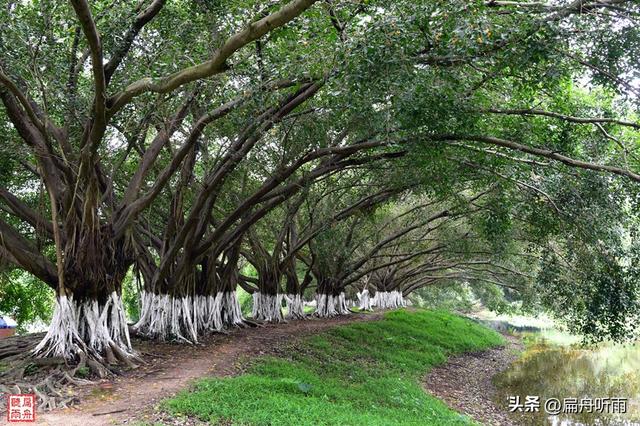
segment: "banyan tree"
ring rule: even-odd
[[[156,36],[179,18],[179,11],[158,0],[130,12],[129,5],[118,5],[114,11],[83,0],[73,0],[69,6],[60,2],[43,2],[40,8],[34,4],[9,2],[2,10],[2,27],[6,29],[0,37],[0,95],[3,106],[3,120],[10,124],[13,142],[20,146],[28,182],[41,183],[49,207],[36,212],[8,187],[3,190],[3,198],[20,227],[2,220],[2,256],[42,280],[56,290],[56,308],[48,333],[36,350],[37,355],[73,358],[83,355],[99,361],[127,360],[133,355],[120,296],[120,286],[126,272],[136,259],[136,220],[154,201],[179,170],[184,159],[192,150],[204,128],[236,106],[233,101],[228,104],[203,106],[199,116],[194,106],[199,91],[196,82],[226,73],[231,59],[238,50],[293,20],[311,6],[315,1],[292,1],[251,22],[240,24],[232,19],[222,24],[214,47],[199,34],[186,30],[194,43],[209,46],[187,62],[178,60],[168,67],[162,63],[174,53]],[[125,189],[115,187],[121,183],[117,163],[128,160],[112,158],[110,151],[122,141],[118,128],[130,125],[129,120],[137,120],[139,128],[147,129],[127,152],[142,147],[141,157]],[[35,229],[52,244],[56,261],[41,253],[20,229]],[[170,146],[176,147],[172,161],[158,165],[159,153]],[[151,45],[155,56],[148,69],[138,57]],[[28,71],[32,60],[41,63],[42,74],[35,75]],[[117,21],[119,13],[125,15],[126,29]],[[38,52],[33,52],[31,42],[39,37]],[[159,170],[154,181],[148,181],[151,169]],[[23,23],[34,20],[39,24],[25,29]],[[180,132],[190,127],[190,136],[184,139]],[[203,197],[202,203],[210,202],[210,197]],[[63,45],[66,56],[59,53]]]

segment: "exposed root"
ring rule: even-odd
[[[244,318],[242,327],[248,327],[259,328],[264,327],[264,325],[258,322],[250,320],[251,319],[245,319]]]
[[[7,383],[7,385],[0,385],[0,394],[10,393],[25,394],[36,394],[38,408],[42,409],[46,411],[58,408],[65,408],[79,402],[79,400],[73,391],[72,387],[95,384],[88,380],[73,377],[73,372],[77,369],[71,370],[63,366],[59,366],[52,370],[50,369],[51,365],[47,364],[45,371],[39,370],[32,376],[19,378],[14,375],[12,379],[4,372],[0,378],[1,383]],[[33,366],[37,360],[31,359],[26,359],[22,361],[28,365]]]
[[[2,359],[4,363],[10,360],[11,368],[0,375],[0,382],[10,384],[6,386],[0,385],[0,392],[25,393],[34,393],[38,400],[38,406],[45,410],[66,407],[76,402],[77,398],[72,391],[72,387],[88,385],[94,383],[84,378],[90,375],[103,378],[117,372],[110,365],[115,363],[129,367],[136,367],[135,361],[141,361],[132,348],[121,298],[114,291],[101,306],[96,300],[89,300],[79,303],[68,297],[62,296],[57,299],[53,318],[48,331],[39,343],[32,349],[17,341],[4,352],[10,355]],[[11,347],[25,348],[21,354],[13,354]]]

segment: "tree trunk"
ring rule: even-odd
[[[287,305],[287,310],[286,319],[305,319],[303,293],[312,280],[311,274],[308,270],[302,283],[300,283],[295,266],[295,259],[291,258],[283,267],[286,280],[286,290],[287,294],[284,298]]]
[[[144,291],[141,296],[142,308],[139,321],[133,326],[137,333],[148,338],[161,341],[174,340],[190,343],[197,343],[199,330],[198,325],[194,318],[194,305],[199,302],[196,295],[196,300],[190,295],[181,296],[176,294],[158,293]]]
[[[236,290],[239,280],[238,264],[240,252],[240,242],[238,242],[224,253],[227,260],[226,264],[220,268],[219,277],[220,275],[221,309],[221,316],[223,324],[234,326],[244,326],[245,322],[237,296]]]
[[[406,306],[406,302],[405,302],[403,297],[402,292],[394,290],[395,291],[377,291],[374,297],[373,301],[373,305],[379,308],[384,309],[394,309],[404,307]]]
[[[37,357],[61,357],[73,361],[79,361],[86,358],[102,364],[112,364],[120,361],[130,366],[136,355],[131,346],[125,312],[121,297],[121,284],[131,263],[131,258],[126,255],[124,242],[114,242],[110,226],[104,226],[97,230],[82,230],[67,238],[63,263],[59,252],[59,276],[54,314],[47,334],[33,352]]]
[[[282,310],[282,306],[283,294],[268,294],[260,292],[253,292],[253,303],[252,316],[255,320],[280,323],[285,321]]]
[[[345,295],[341,288],[334,279],[319,277],[316,298],[316,310],[314,314],[319,317],[324,318],[332,317],[340,315],[345,315],[350,313],[346,304]]]
[[[281,274],[277,267],[272,267],[265,262],[258,272],[258,285],[259,291],[253,292],[253,306],[252,315],[255,320],[280,323],[285,321],[282,309],[282,303],[283,295],[279,293],[280,282]]]
[[[287,306],[287,310],[286,319],[305,319],[306,317],[304,311],[304,304],[302,296],[299,294],[290,293],[284,296]]]
[[[78,362],[83,359],[97,362],[102,365],[121,362],[132,367],[132,361],[136,356],[131,345],[124,307],[119,293],[115,291],[109,293],[105,291],[96,298],[92,297],[88,298],[72,293],[59,295],[56,299],[56,304],[52,320],[46,335],[33,351],[34,355],[38,357],[61,357],[65,359]]]
[[[358,306],[359,309],[365,311],[371,311],[373,306],[371,298],[369,292],[367,288],[364,288],[362,291],[357,294],[358,300],[359,301]]]

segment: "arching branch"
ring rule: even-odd
[[[636,182],[640,182],[640,174],[614,166],[596,164],[572,158],[548,149],[533,147],[507,140],[489,136],[473,135],[464,135],[448,134],[434,136],[430,139],[437,141],[472,141],[499,146],[537,156],[552,159],[572,167],[601,172],[606,172],[626,177]]]
[[[121,92],[113,96],[109,100],[110,109],[108,115],[114,115],[135,97],[147,92],[168,93],[187,83],[209,77],[224,72],[227,68],[226,62],[234,53],[248,44],[260,38],[269,32],[288,23],[314,4],[318,0],[294,0],[277,11],[263,18],[249,24],[246,28],[227,39],[220,48],[215,51],[212,58],[202,63],[187,68],[157,80],[149,77],[137,81],[131,84]]]

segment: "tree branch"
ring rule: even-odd
[[[269,32],[288,23],[314,4],[318,0],[294,0],[277,11],[257,21],[251,23],[243,30],[228,38],[220,48],[216,50],[211,59],[202,63],[187,68],[162,78],[155,80],[149,77],[137,81],[131,84],[122,91],[109,99],[110,110],[109,115],[114,115],[135,97],[147,92],[168,93],[185,84],[224,72],[227,68],[226,62],[234,53],[248,44],[260,38]]]
[[[56,290],[57,282],[57,274],[56,269],[50,261],[41,254],[22,236],[12,227],[0,218],[0,245],[5,251],[11,255],[12,259],[18,266],[32,274]]]
[[[538,156],[555,160],[572,167],[602,172],[606,172],[626,177],[636,182],[640,182],[640,175],[632,171],[613,166],[596,164],[571,158],[551,150],[533,147],[521,144],[511,141],[494,137],[475,135],[466,135],[447,134],[443,135],[438,135],[431,137],[432,140],[439,141],[472,141],[495,145],[522,152]]]
[[[149,6],[137,15],[131,26],[125,34],[122,42],[115,52],[112,54],[111,58],[104,68],[106,84],[108,85],[113,75],[128,53],[135,39],[144,26],[156,17],[156,16],[161,10],[166,2],[166,0],[154,0]]]
[[[503,110],[490,108],[491,109],[482,109],[475,111],[482,113],[502,114],[509,115],[536,115],[549,117],[558,119],[573,123],[582,124],[608,123],[640,129],[640,124],[638,123],[625,121],[612,118],[598,117],[578,117],[566,115],[554,112],[535,109],[507,109]]]

